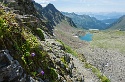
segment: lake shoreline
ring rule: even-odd
[[[83,36],[79,36],[79,39],[85,41],[89,42],[93,40],[92,39],[93,34],[88,32],[89,33],[87,33]]]

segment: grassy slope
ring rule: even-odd
[[[90,44],[92,45],[90,46],[96,47],[108,49],[117,50],[121,52],[124,52],[125,54],[125,35],[124,37],[125,33],[124,31],[101,31],[98,33],[94,33],[93,40]]]

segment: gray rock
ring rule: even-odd
[[[72,69],[74,68],[74,63],[72,62],[73,63],[69,63],[69,68]]]
[[[67,53],[64,57],[64,60],[69,63],[70,63],[70,57]]]
[[[13,59],[14,58],[10,55],[8,50],[1,50],[0,53],[0,82],[11,82],[9,81],[14,82],[45,82],[40,79],[40,81],[38,78],[38,81],[34,80],[31,76],[26,75],[26,74],[23,69],[20,65],[18,61]]]
[[[66,67],[63,62],[61,62],[60,67],[64,69],[66,69]]]
[[[50,82],[49,79],[45,79],[44,82]]]
[[[41,79],[41,78],[37,78],[37,81],[34,82],[46,82]]]
[[[60,65],[61,64],[61,60],[57,58],[56,57],[55,61],[57,65]]]
[[[21,66],[19,65],[18,61],[14,60],[13,59],[10,55],[7,50],[3,50],[1,51],[0,52],[0,81],[20,81],[20,77],[24,76],[23,75],[23,70]]]

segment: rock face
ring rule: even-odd
[[[38,78],[39,80],[38,81],[34,79],[30,76],[26,74],[24,70],[21,66],[18,61],[13,59],[14,58],[10,55],[8,50],[1,50],[0,53],[0,82],[37,82],[35,81],[40,82],[45,82],[43,80]]]
[[[0,2],[3,2],[4,4],[8,4],[8,8],[9,7],[14,9],[16,13],[19,13],[23,15],[24,14],[35,14],[36,11],[35,10],[33,6],[32,0],[6,0],[4,1],[4,0]]]
[[[37,9],[36,11],[34,4],[33,5],[33,0],[20,0],[22,1],[18,0],[11,0],[13,1],[9,0],[5,1],[0,0],[1,3],[8,5],[7,7],[6,5],[6,7],[1,4],[1,6],[5,11],[6,12],[12,12],[16,15],[16,19],[17,19],[19,23],[21,22],[20,26],[21,24],[21,27],[23,23],[25,26],[31,25],[29,26],[33,28],[33,29],[40,28],[43,30],[44,30],[45,36],[46,34],[47,32],[47,36],[54,34],[51,32],[53,31],[48,28],[53,28],[51,24],[49,22],[45,22],[44,23],[45,19],[41,13],[40,15],[40,11],[39,13]],[[43,7],[39,5],[38,8],[42,9],[41,8]]]
[[[9,50],[1,50],[0,53],[0,82],[2,81],[9,82],[7,81],[11,82],[9,81],[18,82],[25,82],[26,80],[26,74],[25,74],[23,69],[20,65],[18,61],[13,59],[10,55],[8,51]]]

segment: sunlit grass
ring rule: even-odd
[[[105,75],[100,72],[101,71],[97,69],[97,68],[86,62],[85,65],[86,68],[91,69],[94,74],[102,81],[100,82],[110,82],[110,81]]]
[[[64,46],[65,50],[67,53],[71,53],[72,55],[77,56],[78,55],[76,51],[72,50],[73,49],[69,46],[65,44],[61,41],[57,40],[59,42]]]
[[[97,47],[101,48],[110,49],[117,50],[123,53],[125,53],[125,49],[124,51],[125,47],[125,35],[124,37],[125,33],[124,31],[101,31],[98,33],[94,33],[93,36],[93,41],[90,43],[92,47]]]

